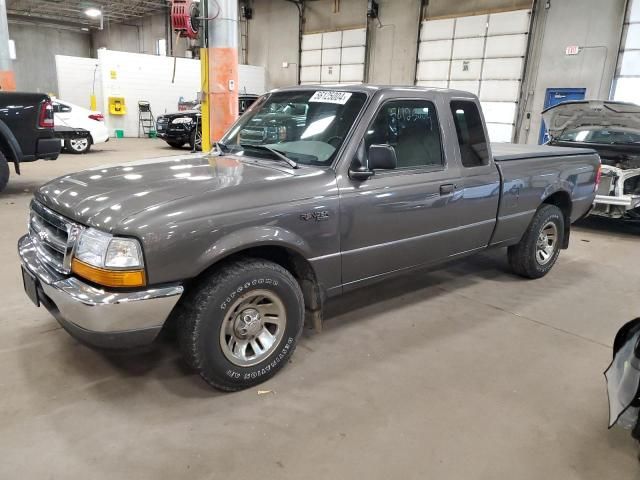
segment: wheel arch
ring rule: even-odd
[[[6,124],[0,119],[0,150],[4,155],[7,160],[14,163],[15,170],[17,174],[20,174],[19,164],[22,158],[22,152],[20,146],[12,132]]]
[[[571,225],[572,201],[570,193],[564,190],[558,190],[544,197],[541,205],[554,205],[560,209],[564,218],[564,229],[563,240],[561,246],[562,249],[567,249],[569,245],[570,233]]]
[[[196,283],[216,269],[240,259],[247,258],[256,258],[271,261],[281,266],[291,273],[300,286],[303,294],[306,309],[315,312],[321,310],[325,295],[318,280],[316,271],[304,252],[290,244],[270,241],[228,248],[224,253],[214,258],[190,283]]]

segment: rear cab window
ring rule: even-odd
[[[481,116],[477,106],[473,101],[459,100],[455,100],[450,103],[451,112],[453,117],[463,167],[468,168],[488,165],[489,161],[489,154],[488,147]]]

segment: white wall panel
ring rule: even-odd
[[[366,46],[366,30],[363,28],[359,29],[344,30],[342,33],[342,47]]]
[[[320,82],[321,72],[321,66],[314,66],[306,67],[302,66],[300,70],[300,78],[301,82],[305,82],[318,83]]]
[[[358,64],[346,65],[344,64],[340,66],[340,82],[362,82],[364,77],[364,64]]]
[[[515,102],[518,100],[520,91],[520,81],[511,81],[489,80],[481,83],[480,95],[479,96],[481,101],[500,101]]]
[[[479,80],[481,76],[482,60],[480,59],[476,59],[474,60],[455,60],[451,62],[450,79],[453,80]]]
[[[442,80],[447,81],[449,77],[449,73],[450,61],[426,61],[424,62],[420,62],[418,66],[417,76],[418,80]]]
[[[304,49],[301,53],[301,66],[314,66],[321,65],[322,50],[310,50],[304,51]]]
[[[335,65],[340,64],[341,58],[341,48],[336,48],[334,49],[322,49],[322,60],[321,65]]]
[[[482,80],[516,80],[522,77],[524,58],[486,58],[483,63]]]
[[[316,34],[306,34],[302,36],[302,50],[318,50],[322,48],[322,33]]]
[[[98,102],[98,108],[102,109],[102,94],[101,67],[99,61],[94,58],[90,58],[70,56],[56,55],[55,60],[58,89],[59,98],[85,108],[90,108],[90,97],[93,91],[94,79],[94,71],[95,73],[95,92]]]
[[[629,5],[627,12],[627,17],[626,22],[640,22],[640,2],[637,0],[630,0]]]
[[[448,88],[459,90],[472,93],[476,95],[479,93],[480,81],[464,81],[450,80]]]
[[[453,38],[454,27],[455,19],[443,19],[439,20],[422,21],[420,41],[445,39],[449,39]]]
[[[506,143],[511,142],[513,133],[513,125],[491,123],[487,123],[487,128],[490,142],[502,143]]]
[[[498,35],[522,33],[529,32],[530,15],[528,10],[518,10],[516,11],[506,12],[491,14],[489,18],[488,35]]]
[[[417,81],[415,85],[419,86],[437,88],[448,88],[448,81],[444,80],[446,81],[428,80],[430,81]]]
[[[358,46],[354,47],[342,48],[340,64],[344,65],[355,64],[364,64],[366,51],[364,46]]]
[[[418,58],[422,61],[427,60],[449,60],[451,57],[452,40],[438,40],[432,41],[421,42],[419,46]]]
[[[340,48],[342,43],[342,31],[336,31],[334,32],[326,32],[322,33],[322,49],[331,48]]]
[[[527,34],[517,34],[515,35],[509,35],[491,36],[487,37],[485,53],[486,57],[490,58],[523,56],[525,54],[527,45]]]
[[[488,19],[488,15],[477,15],[475,16],[459,17],[456,19],[455,32],[454,38],[479,37],[483,37],[486,35],[486,31]]]
[[[340,64],[334,65],[323,65],[321,68],[321,72],[320,81],[323,83],[336,83],[340,82]]]
[[[455,39],[453,46],[453,54],[452,58],[457,59],[463,59],[482,58],[483,56],[485,40],[483,36],[479,38],[473,38]]]
[[[513,124],[515,120],[517,108],[517,103],[513,102],[482,102],[482,107],[486,122],[497,123]]]

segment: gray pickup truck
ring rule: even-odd
[[[152,342],[164,327],[174,326],[184,358],[211,386],[230,391],[253,386],[276,374],[293,352],[305,321],[319,329],[326,299],[415,268],[431,266],[495,247],[506,247],[513,272],[527,278],[541,278],[554,266],[560,250],[569,246],[570,224],[589,212],[600,173],[600,159],[593,150],[489,144],[478,99],[469,93],[439,89],[361,86],[317,87],[304,86],[273,91],[260,98],[230,129],[212,152],[98,168],[58,178],[38,189],[31,204],[29,233],[18,241],[25,291],[35,304],[45,306],[68,332],[85,343],[104,348],[132,347]]]

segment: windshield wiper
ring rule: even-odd
[[[249,144],[240,144],[241,147],[250,149],[252,148],[261,150],[265,150],[273,154],[279,159],[284,161],[290,166],[295,169],[299,168],[298,164],[294,161],[281,152],[265,145],[255,144],[257,145]]]

